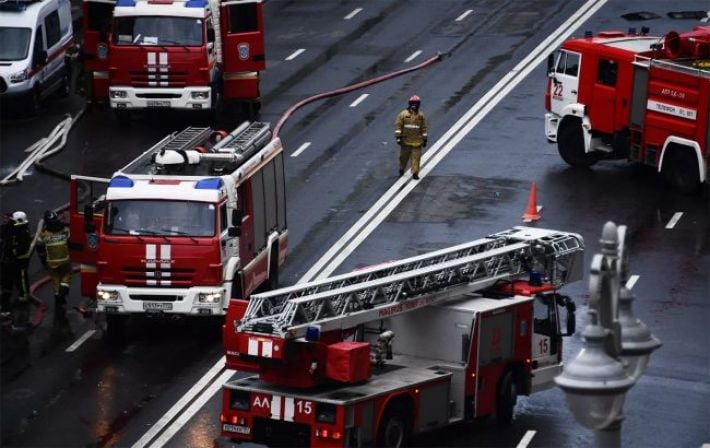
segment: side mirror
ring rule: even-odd
[[[240,227],[243,216],[243,212],[238,209],[234,209],[236,210],[232,210],[231,225],[233,226]]]
[[[94,207],[90,204],[84,204],[84,229],[86,233],[93,233],[95,230],[95,226],[93,221],[94,211]]]
[[[216,31],[212,28],[208,28],[207,31],[207,41],[211,43],[214,43],[216,39],[215,32]]]
[[[239,237],[241,234],[240,227],[235,226],[233,227],[229,227],[228,230],[228,236],[231,237]]]
[[[566,332],[560,335],[563,336],[571,336],[575,333],[576,329],[576,306],[574,302],[569,297],[565,296],[558,296],[558,304],[565,307],[567,312],[566,319]]]

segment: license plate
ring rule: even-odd
[[[229,424],[223,424],[223,431],[236,433],[240,434],[249,435],[250,433],[250,427],[247,427]]]
[[[143,302],[143,309],[147,311],[165,311],[172,310],[172,303],[152,302]]]
[[[156,107],[158,108],[165,107],[169,108],[171,106],[171,102],[170,101],[166,101],[148,100],[147,103],[147,107]]]

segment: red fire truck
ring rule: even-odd
[[[693,192],[703,183],[708,181],[708,148],[710,137],[710,26],[696,26],[693,31],[681,34],[672,31],[661,37],[611,31],[568,40],[548,61],[548,79],[545,100],[545,130],[548,141],[557,143],[561,157],[572,166],[589,166],[601,159],[626,158],[630,162],[654,167],[671,185],[684,192]]]
[[[574,333],[574,302],[557,292],[559,287],[582,278],[583,242],[578,234],[525,227],[516,227],[476,241],[318,281],[253,295],[241,320],[227,320],[225,346],[228,366],[259,373],[224,384],[221,418],[223,438],[274,445],[330,447],[401,446],[410,435],[493,413],[502,423],[510,423],[518,395],[528,395],[552,386],[554,377],[562,371],[562,337]]]
[[[85,69],[91,81],[91,95],[96,100],[108,100],[121,119],[126,119],[132,110],[151,108],[167,108],[187,110],[218,110],[224,102],[236,102],[247,105],[251,116],[258,112],[260,98],[259,83],[259,72],[265,68],[262,4],[261,0],[120,0],[84,0],[83,22],[85,33],[83,50]]]
[[[231,299],[247,297],[260,286],[277,287],[279,265],[284,262],[287,250],[287,236],[283,152],[280,139],[272,139],[268,123],[244,123],[230,133],[194,127],[169,135],[107,180],[73,175],[71,183],[71,246],[74,261],[82,264],[82,294],[97,297],[97,312],[106,314],[109,338],[120,337],[126,318],[138,314],[173,316],[205,316],[224,315]]]

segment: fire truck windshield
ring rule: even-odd
[[[203,46],[203,20],[198,18],[151,16],[143,16],[141,17],[120,17],[115,20],[113,38],[114,45],[125,46]]]
[[[179,236],[204,237],[215,235],[216,209],[215,204],[199,202],[156,200],[120,200],[111,202],[108,211],[105,227],[105,233],[112,235],[159,236]]]
[[[27,58],[30,42],[31,32],[31,28],[4,27],[0,27],[0,42],[4,42],[0,49],[0,60],[5,61],[18,61]]]

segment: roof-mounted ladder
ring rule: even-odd
[[[245,128],[239,132],[240,127],[235,135],[234,132],[213,147],[213,151],[220,153],[227,153],[234,154],[238,160],[244,160],[263,147],[264,144],[271,138],[270,125],[266,122],[252,122]]]
[[[539,266],[547,280],[557,287],[581,276],[581,266],[583,262],[583,242],[578,235],[549,230],[518,227],[473,242],[327,279],[252,296],[244,317],[237,325],[237,331],[263,333],[283,338],[302,337],[309,325],[320,324],[322,331],[352,328],[357,325],[408,311],[469,292],[480,291],[502,280],[510,281],[525,277],[534,265]]]
[[[212,133],[213,129],[209,127],[188,127],[169,140],[162,146],[156,149],[161,150],[190,150],[203,143]]]

